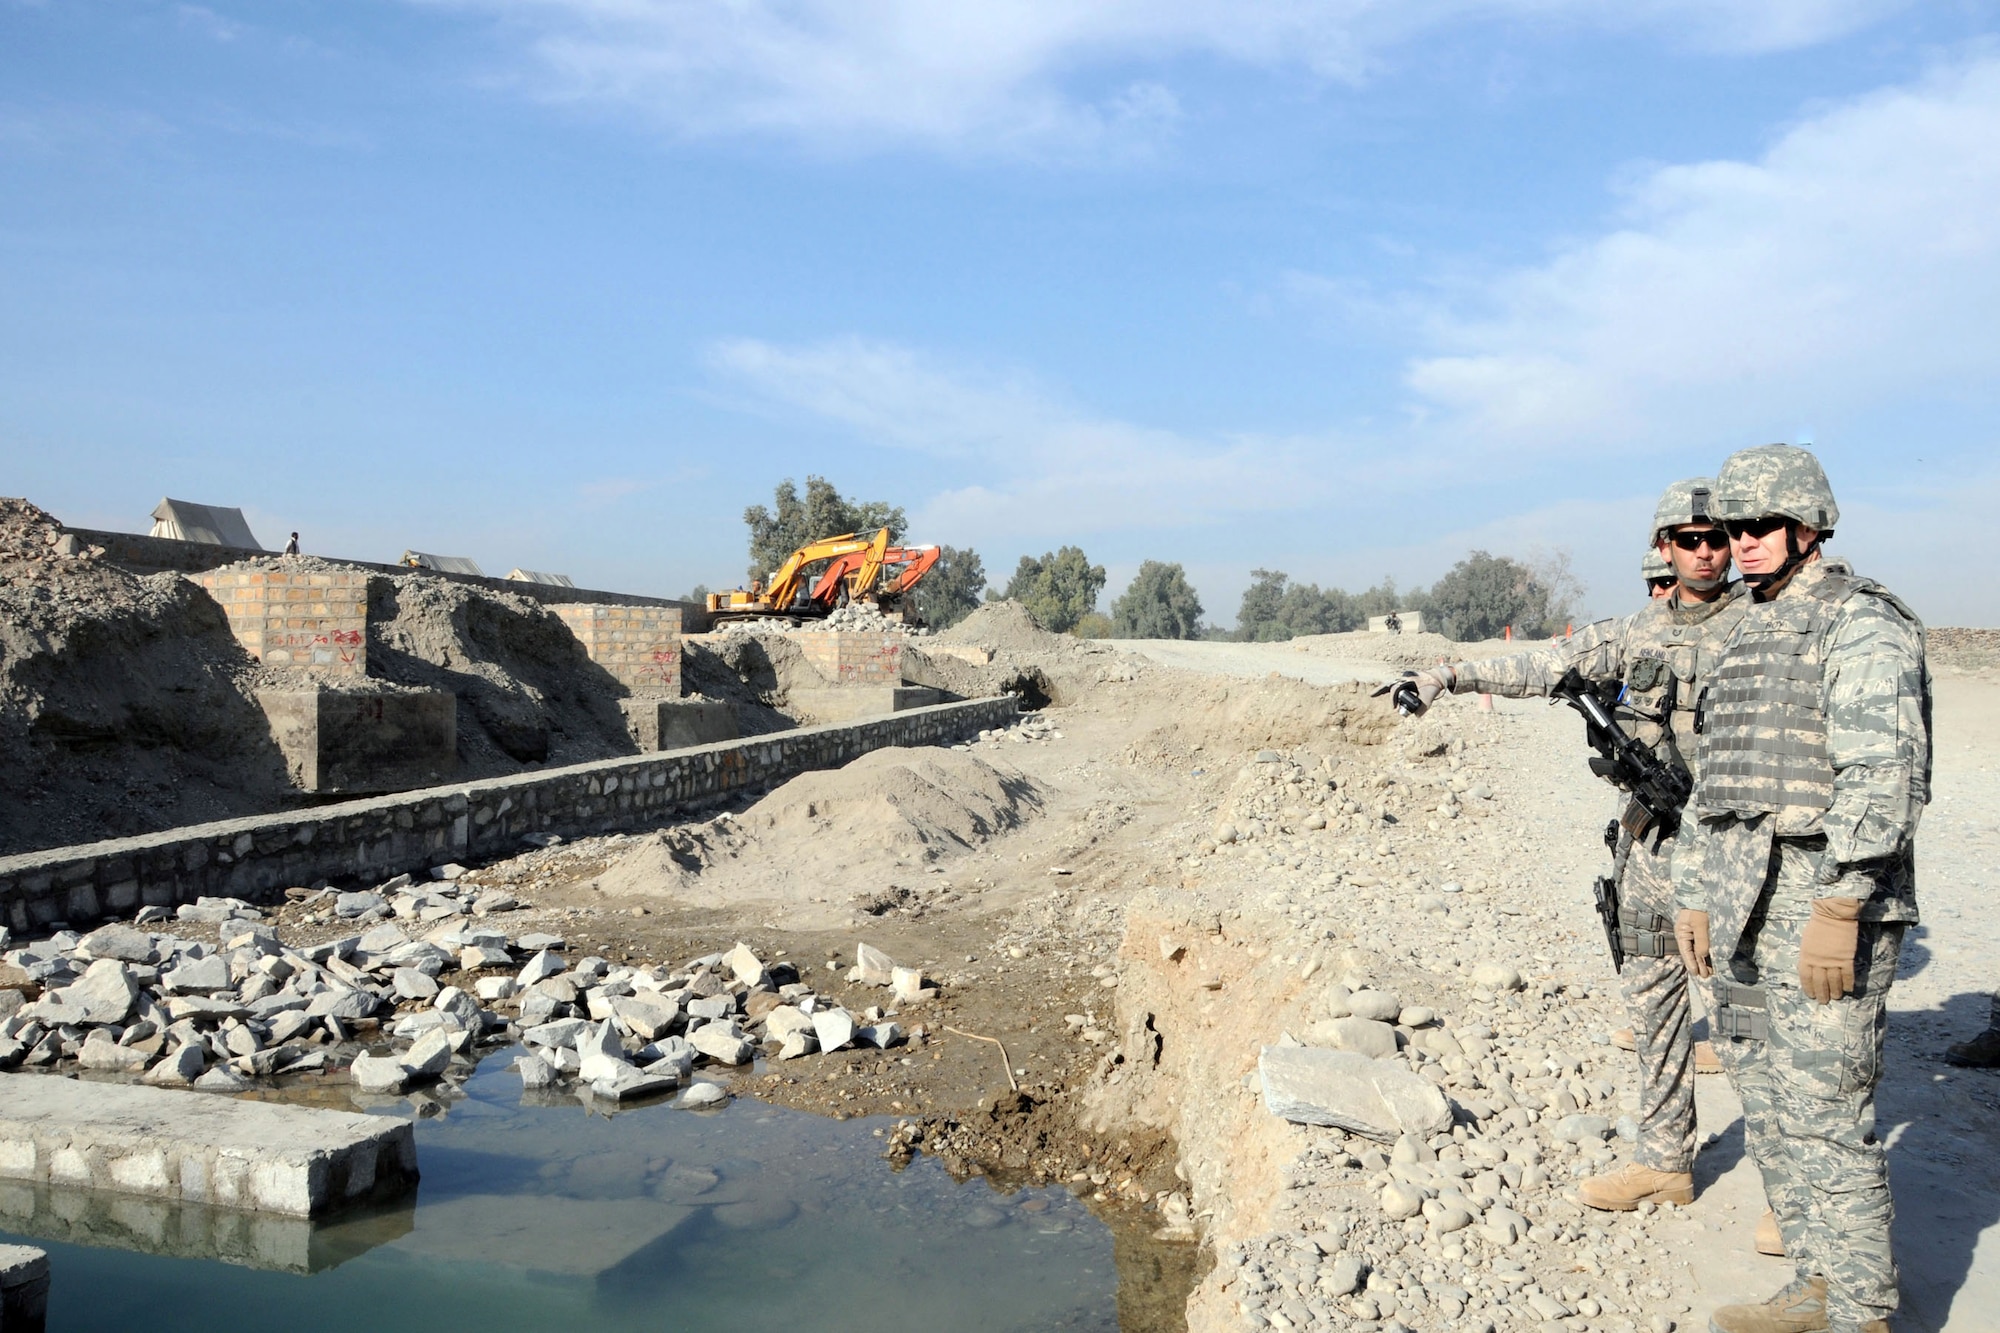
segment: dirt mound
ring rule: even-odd
[[[962,855],[1041,813],[1045,795],[1034,781],[1014,768],[953,750],[891,748],[872,752],[839,769],[802,774],[777,789],[742,814],[652,834],[597,878],[600,891],[614,897],[664,898],[689,907],[764,900],[833,903],[830,914],[844,916],[850,902],[872,912],[886,891],[897,905],[919,893],[889,880]]]
[[[465,777],[510,772],[528,763],[576,763],[637,752],[616,701],[630,692],[591,660],[562,619],[531,599],[479,589],[445,580],[417,575],[369,579],[369,674],[399,684],[451,691],[457,696],[459,751]]]
[[[1978,671],[2000,666],[2000,629],[1937,627],[1928,630],[1926,648],[1933,668],[1947,668],[1971,671]]]
[[[33,567],[65,558],[58,549],[63,533],[60,522],[25,499],[0,496],[0,570],[10,577],[30,577],[36,572]]]
[[[1018,602],[1005,601],[985,604],[965,620],[928,640],[915,640],[904,650],[904,678],[913,684],[937,688],[964,698],[1014,693],[1028,709],[1076,703],[1101,683],[1130,681],[1149,667],[1106,644],[1043,631]]]
[[[35,565],[32,577],[0,581],[0,791],[0,853],[132,834],[274,808],[290,793],[284,759],[273,743],[253,692],[265,675],[237,644],[219,607],[200,589],[175,575],[135,576],[97,560],[73,559]],[[20,510],[9,508],[8,536],[21,532]]]
[[[985,603],[957,624],[935,636],[941,643],[978,644],[1013,653],[1041,653],[1060,652],[1081,641],[1048,632],[1037,625],[1021,603],[1011,600]]]
[[[1042,807],[1037,785],[1016,769],[999,767],[965,753],[943,749],[888,748],[869,753],[838,770],[811,772],[790,780],[756,805],[737,822],[747,835],[767,847],[827,839],[884,848],[929,862],[973,848],[999,833],[1018,826]]]

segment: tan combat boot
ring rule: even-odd
[[[1823,1278],[1815,1277],[1810,1279],[1797,1279],[1768,1301],[1754,1305],[1735,1305],[1719,1308],[1710,1317],[1710,1333],[1819,1333],[1829,1327],[1825,1311],[1826,1282]]]
[[[1784,1241],[1773,1210],[1767,1208],[1756,1226],[1754,1247],[1757,1253],[1777,1257],[1783,1257],[1785,1253]]]
[[[1614,1211],[1631,1211],[1643,1203],[1672,1203],[1684,1206],[1692,1203],[1694,1196],[1692,1173],[1659,1171],[1635,1162],[1631,1162],[1615,1170],[1583,1181],[1578,1190],[1579,1201],[1592,1208]]]
[[[1634,1029],[1628,1027],[1613,1031],[1610,1035],[1610,1041],[1617,1048],[1626,1051],[1636,1051],[1636,1037]]]

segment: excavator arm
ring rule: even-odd
[[[936,546],[917,547],[886,547],[876,560],[874,551],[853,553],[833,559],[815,582],[811,592],[812,601],[823,610],[831,610],[839,603],[841,592],[845,590],[850,601],[873,597],[880,601],[899,597],[914,588],[938,561],[942,550]]]
[[[848,534],[818,540],[794,551],[772,575],[768,589],[733,590],[708,595],[708,609],[712,614],[748,616],[785,614],[792,611],[808,567],[822,560],[860,560],[865,568],[871,563],[878,569],[888,546],[889,533],[886,528],[867,536]]]

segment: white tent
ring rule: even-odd
[[[240,509],[206,505],[164,497],[152,513],[153,525],[149,534],[155,537],[260,551],[264,549],[253,535]]]
[[[541,572],[518,568],[511,570],[506,577],[510,580],[570,588],[577,586],[569,576],[562,574]]]
[[[406,549],[400,562],[409,567],[474,576],[484,577],[483,569],[471,558],[434,555]]]

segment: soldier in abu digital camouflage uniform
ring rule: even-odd
[[[1442,693],[1490,693],[1513,697],[1546,696],[1571,667],[1590,680],[1624,685],[1619,711],[1636,736],[1667,763],[1684,766],[1692,751],[1694,703],[1705,668],[1743,609],[1739,587],[1729,584],[1727,541],[1709,513],[1713,481],[1694,477],[1669,487],[1657,506],[1653,531],[1656,554],[1671,565],[1677,584],[1673,594],[1624,619],[1595,622],[1563,641],[1506,657],[1406,673],[1420,711]],[[1620,940],[1626,956],[1620,979],[1634,1023],[1634,1046],[1640,1059],[1639,1133],[1634,1162],[1580,1184],[1579,1199],[1594,1208],[1629,1211],[1644,1203],[1692,1203],[1695,1138],[1693,1017],[1687,975],[1672,936],[1674,895],[1671,867],[1675,838],[1651,833],[1641,841],[1622,833],[1617,850]]]
[[[1679,944],[1689,971],[1716,972],[1717,1035],[1738,1032],[1724,1061],[1745,1107],[1746,1136],[1796,1270],[1794,1281],[1765,1304],[1727,1306],[1711,1316],[1712,1333],[1885,1333],[1899,1297],[1889,1235],[1892,1210],[1884,1149],[1873,1132],[1887,998],[1905,929],[1916,918],[1913,841],[1930,780],[1930,691],[1921,621],[1887,590],[1821,554],[1839,513],[1821,467],[1806,450],[1774,444],[1731,456],[1717,480],[1716,507],[1753,598],[1710,675],[1702,702],[1695,789],[1676,866]]]

